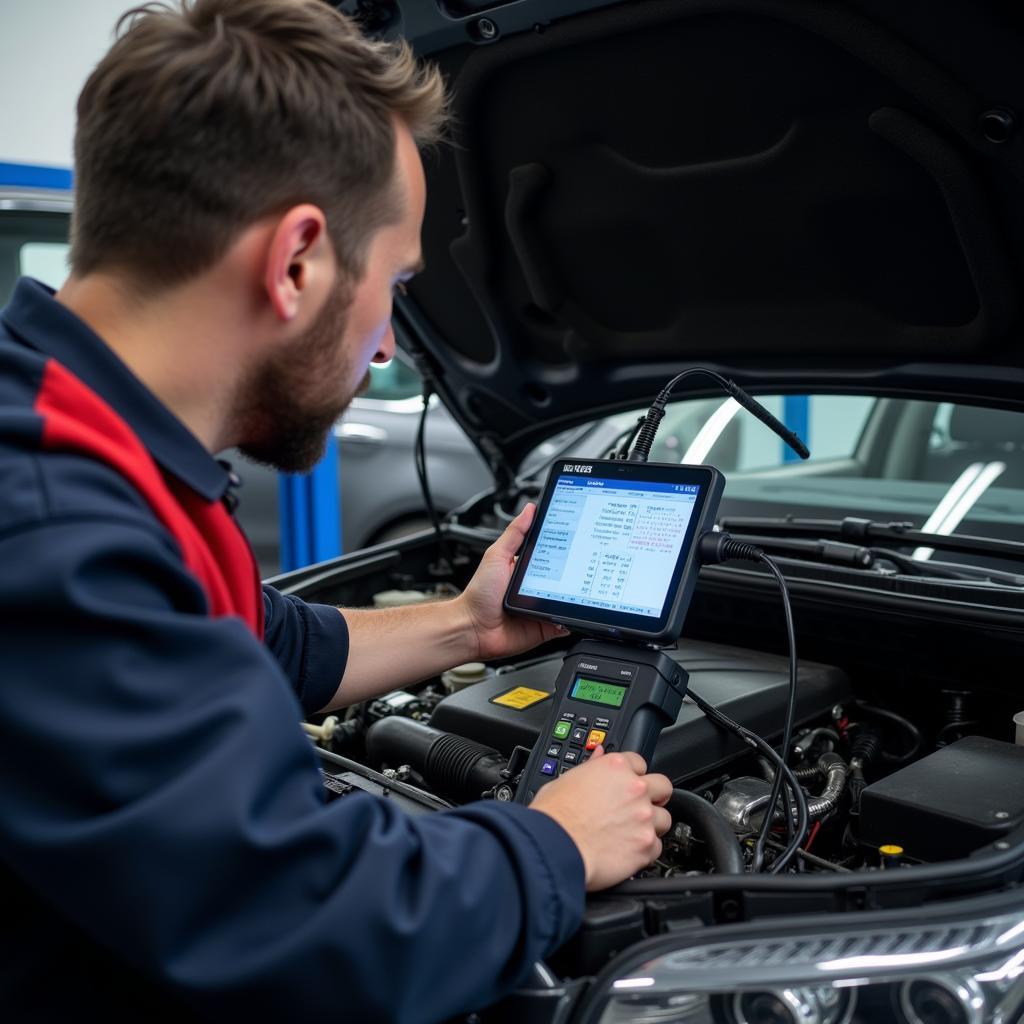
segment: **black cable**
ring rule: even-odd
[[[691,375],[700,374],[710,377],[739,404],[761,421],[780,437],[803,459],[809,458],[810,453],[803,441],[776,418],[768,410],[734,382],[711,370],[703,367],[692,367],[677,375],[660,391],[648,411],[633,450],[628,456],[629,460],[647,462],[655,435],[665,412],[665,407],[672,391],[679,382]]]
[[[418,425],[414,449],[414,461],[425,506],[436,536],[438,551],[438,568],[444,570],[452,564],[448,558],[447,547],[441,527],[440,519],[429,488],[427,473],[425,447],[425,429],[430,399],[434,390],[426,383],[422,395],[423,406]]]
[[[860,710],[870,716],[876,716],[891,722],[903,728],[910,736],[913,742],[911,749],[904,753],[894,755],[882,750],[882,759],[888,762],[902,764],[910,761],[918,755],[923,748],[924,740],[920,730],[911,722],[902,716],[892,711],[857,701],[855,706]]]
[[[719,709],[706,701],[689,688],[688,695],[702,712],[714,723],[740,737],[745,743],[761,753],[775,763],[779,774],[784,775],[797,807],[797,823],[795,835],[773,867],[778,867],[779,872],[792,859],[806,834],[809,817],[806,796],[787,763],[772,746],[754,733],[740,725]]]
[[[788,844],[784,853],[772,865],[772,873],[778,873],[788,864],[803,841],[808,821],[806,800],[799,784],[787,764],[795,716],[798,663],[795,634],[790,597],[784,576],[774,561],[755,545],[736,541],[729,534],[722,532],[703,534],[699,541],[699,556],[702,564],[714,564],[736,559],[758,562],[766,566],[778,583],[783,605],[789,649],[789,680],[786,716],[784,725],[781,757],[773,752],[773,760],[786,766],[786,772],[799,807],[801,800],[803,805],[802,822],[798,819],[795,835],[790,835],[787,827]],[[754,850],[753,871],[760,871],[763,865],[765,844],[771,829],[783,785],[783,772],[776,771],[770,798]],[[787,823],[790,817],[789,801],[786,797],[784,811]]]
[[[625,460],[629,458],[630,450],[639,432],[642,428],[646,420],[646,415],[641,415],[637,420],[628,430],[623,432],[613,443],[611,448],[610,457],[620,460]]]

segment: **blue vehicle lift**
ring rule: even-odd
[[[785,395],[783,401],[783,422],[787,428],[794,432],[810,447],[809,428],[809,397],[805,395]],[[782,446],[783,460],[787,462],[794,461],[800,461],[800,456],[783,442]]]
[[[333,431],[329,435],[325,455],[309,474],[301,475],[281,474],[279,488],[279,526],[281,571],[288,571],[331,558],[341,554],[341,514],[338,475],[338,451],[336,438]]]

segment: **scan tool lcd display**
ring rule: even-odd
[[[552,470],[535,520],[505,599],[508,610],[562,622],[577,630],[661,640],[674,639],[681,628],[697,571],[693,540],[713,525],[723,484],[722,476],[713,468],[607,460],[556,464]]]

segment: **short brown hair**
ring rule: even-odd
[[[376,228],[399,217],[393,186],[396,116],[407,125],[420,145],[436,141],[444,123],[446,99],[439,71],[416,61],[407,45],[374,42],[324,0],[181,0],[180,8],[151,3],[128,12],[118,24],[118,39],[90,77],[79,98],[75,144],[76,206],[73,219],[71,266],[79,276],[101,269],[121,271],[148,288],[174,285],[214,265],[243,228],[302,201],[323,209],[339,265],[352,278],[362,277],[369,241]]]

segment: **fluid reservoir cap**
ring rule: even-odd
[[[472,684],[480,682],[492,676],[495,671],[482,662],[472,662],[457,666],[441,674],[442,683],[450,692],[454,692]]]
[[[457,680],[467,682],[474,682],[482,680],[487,675],[487,666],[481,662],[472,662],[461,665],[455,667],[450,670],[450,674]]]
[[[901,863],[904,852],[904,848],[896,844],[886,844],[879,847],[881,866],[883,869],[888,868],[898,867]]]

